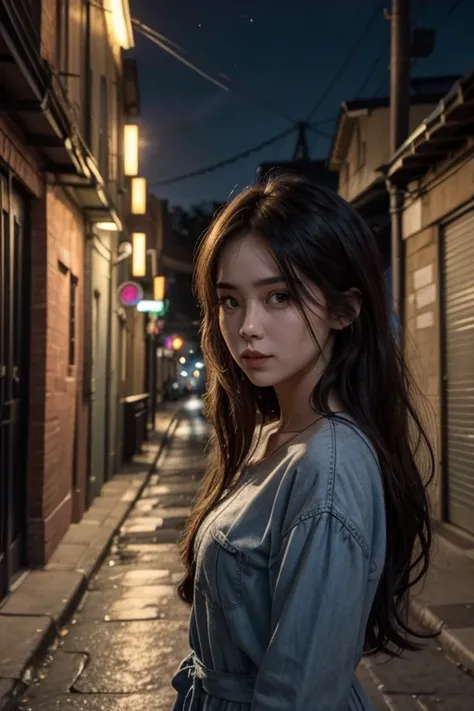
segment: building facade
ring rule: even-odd
[[[386,177],[405,192],[403,219],[403,236],[405,243],[405,302],[406,351],[423,394],[429,403],[428,421],[436,448],[438,468],[436,480],[432,493],[433,513],[438,520],[456,532],[474,535],[474,217],[474,71],[457,82],[428,117],[417,127],[387,166]]]
[[[121,342],[120,318],[115,307],[118,245],[129,204],[122,173],[122,134],[127,115],[137,109],[124,67],[123,52],[134,44],[127,1],[45,0],[0,0],[0,203],[2,207],[0,282],[0,408],[1,412],[0,445],[0,600],[23,568],[45,564],[73,521],[77,521],[121,461],[117,451],[119,420],[118,412]]]
[[[390,270],[391,237],[389,205],[389,197],[384,178],[379,169],[390,161],[389,127],[390,113],[388,96],[368,99],[357,99],[344,102],[341,106],[328,160],[329,169],[338,173],[338,193],[355,207],[376,235],[381,252],[385,270]],[[410,131],[414,130],[449,89],[457,77],[433,77],[425,79],[413,79],[411,83]]]

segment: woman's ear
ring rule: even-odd
[[[361,295],[358,289],[353,288],[345,292],[344,296],[346,300],[346,305],[343,313],[336,313],[332,316],[330,325],[333,330],[342,330],[351,325],[359,316],[362,306],[362,302]]]

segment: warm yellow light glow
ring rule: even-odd
[[[146,235],[143,233],[132,233],[132,275],[135,277],[146,277]]]
[[[100,222],[96,223],[96,227],[103,230],[110,231],[118,231],[118,227],[115,222],[109,221],[111,222]]]
[[[184,343],[183,339],[179,337],[175,337],[172,342],[172,346],[173,350],[177,351],[181,349],[184,344]]]
[[[117,44],[124,49],[130,49],[133,45],[133,35],[130,23],[130,16],[128,0],[107,0],[107,10],[109,10],[108,14],[111,19],[112,30]]]
[[[196,379],[198,379],[200,375],[200,371],[199,370],[195,370],[193,373],[193,377]]]
[[[146,178],[136,177],[131,180],[131,212],[135,215],[142,215],[146,214],[147,198],[147,182]]]
[[[124,176],[136,176],[138,173],[138,126],[136,125],[129,124],[124,126]]]
[[[165,276],[154,276],[154,299],[156,300],[163,301],[165,296]]]

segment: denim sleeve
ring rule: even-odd
[[[281,549],[271,562],[272,610],[271,639],[258,673],[250,711],[307,711],[312,708],[322,711],[347,711],[355,670],[360,652],[361,631],[366,625],[365,599],[369,572],[369,558],[357,532],[336,510],[326,508],[299,520],[285,537]]]

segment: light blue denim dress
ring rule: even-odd
[[[355,675],[362,654],[366,625],[384,563],[386,547],[385,507],[380,468],[374,450],[362,433],[349,420],[328,419],[308,441],[296,440],[248,471],[240,485],[221,502],[202,524],[196,542],[197,567],[190,630],[191,653],[181,664],[172,682],[178,694],[172,711],[372,711],[373,707]]]

